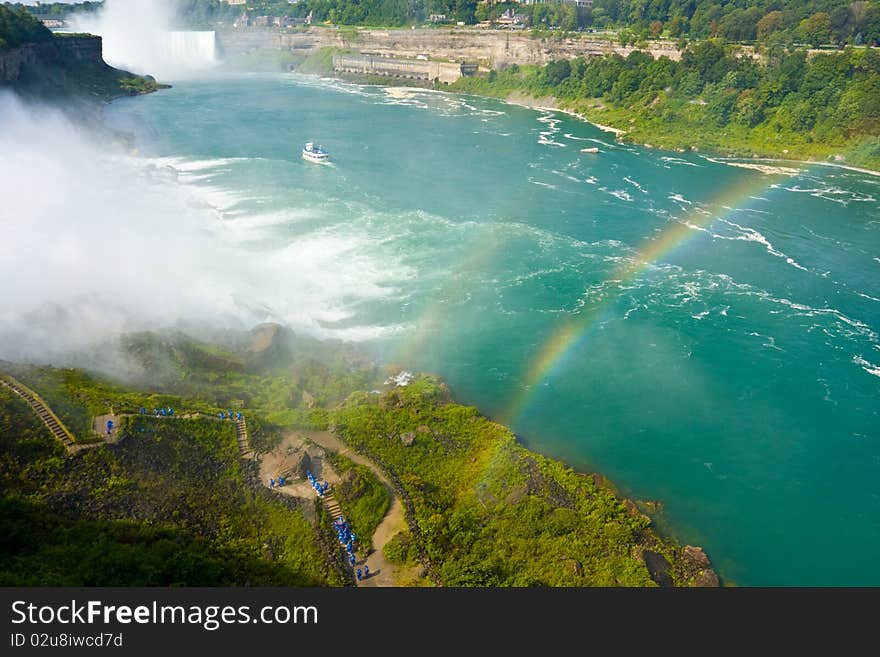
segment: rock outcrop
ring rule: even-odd
[[[721,585],[718,576],[711,567],[709,559],[701,547],[686,545],[681,552],[681,560],[684,571],[683,575],[690,586],[703,587],[717,587]]]
[[[456,29],[406,30],[382,29],[360,30],[354,35],[338,30],[311,27],[308,31],[291,33],[268,29],[243,29],[217,32],[218,47],[226,57],[258,52],[281,51],[307,54],[323,47],[336,47],[373,55],[417,58],[426,56],[457,62],[463,61],[477,63],[485,67],[502,68],[514,63],[543,65],[553,60],[615,53],[625,56],[637,48],[619,45],[609,40],[583,37],[559,38],[537,38],[526,32],[461,30]],[[671,43],[654,43],[644,50],[656,58],[663,55],[677,61],[682,56],[676,45]]]
[[[25,44],[17,48],[0,51],[0,85],[13,85],[17,83],[27,81],[30,72],[36,67],[59,66],[67,68],[76,63],[111,68],[102,59],[102,39],[98,36],[85,35],[83,36],[57,37],[50,41]]]

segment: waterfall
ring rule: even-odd
[[[199,69],[211,67],[216,63],[215,42],[215,31],[170,31],[163,33],[163,40],[170,60],[189,69]]]
[[[139,74],[149,73],[159,78],[170,79],[196,74],[215,65],[215,33],[211,31],[177,31],[172,28],[176,25],[173,0],[105,0],[102,9],[98,12],[85,13],[72,19],[73,30],[102,35],[104,59],[110,64]]]

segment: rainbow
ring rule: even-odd
[[[714,222],[741,207],[749,198],[767,189],[778,180],[779,175],[790,176],[794,174],[794,170],[778,170],[769,183],[766,176],[747,176],[743,182],[727,189],[709,207],[720,207],[722,211],[714,213],[697,206],[684,217],[677,220],[659,235],[645,241],[636,254],[612,272],[606,281],[615,283],[619,290],[658,261],[686,243],[691,238]],[[502,415],[506,423],[515,424],[521,419],[541,390],[541,383],[563,368],[569,357],[584,341],[592,328],[608,315],[616,295],[612,294],[594,306],[584,310],[576,317],[564,320],[543,343],[529,362],[520,390],[513,398]]]

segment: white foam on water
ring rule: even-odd
[[[742,234],[732,237],[712,234],[715,238],[749,241],[755,242],[764,246],[768,253],[783,259],[790,265],[802,271],[810,271],[792,258],[774,248],[770,241],[762,234],[758,231],[750,227],[745,227],[732,221],[722,218],[718,218],[721,222],[741,230]]]
[[[172,157],[144,158],[145,162],[152,163],[158,166],[169,166],[181,172],[192,172],[203,171],[207,169],[215,169],[229,166],[236,163],[250,161],[259,158],[222,158],[190,159],[182,157]]]
[[[762,346],[780,351],[785,351],[776,345],[774,337],[764,334],[756,332],[751,332],[747,335],[764,338],[768,341],[762,343]]]
[[[674,193],[667,196],[667,198],[676,202],[688,205],[693,205],[693,202],[685,198],[680,194]]]
[[[622,179],[634,187],[642,193],[647,195],[648,191],[642,187],[639,183],[627,176]]]
[[[539,135],[538,143],[544,145],[549,145],[561,147],[567,147],[567,144],[553,140],[551,132],[540,132]]]
[[[715,234],[710,231],[706,228],[692,223],[686,220],[679,220],[679,224],[680,223],[695,231],[703,232],[709,234],[716,238]]]
[[[633,200],[632,196],[624,190],[610,190],[610,191],[605,188],[599,188],[603,191],[605,191],[611,195],[623,201],[632,202]]]
[[[880,366],[875,365],[866,360],[860,356],[853,356],[853,363],[861,366],[864,371],[875,376],[880,377]]]
[[[695,163],[690,161],[675,157],[669,156],[661,156],[660,159],[665,162],[672,164],[683,166],[687,166],[701,168],[701,165]]]
[[[247,198],[242,190],[185,179],[175,167],[204,172],[228,165],[228,159],[140,158],[112,151],[57,112],[27,109],[11,96],[0,94],[0,152],[0,194],[4,199],[4,238],[0,243],[0,277],[20,281],[5,297],[0,319],[0,357],[47,359],[122,332],[204,322],[216,327],[248,328],[269,318],[313,334],[352,340],[368,339],[405,330],[399,323],[358,322],[359,307],[364,301],[397,298],[400,283],[415,276],[399,254],[385,246],[366,221],[355,220],[285,240],[284,244],[252,251],[240,243],[281,224],[309,219],[311,210],[294,209],[252,213],[240,203]],[[50,178],[54,193],[39,195],[30,190]]]
[[[553,173],[559,176],[567,179],[573,182],[580,182],[580,179],[564,171],[556,170],[552,170],[552,174]]]
[[[831,186],[808,188],[802,188],[796,185],[791,187],[781,187],[786,191],[797,193],[806,193],[813,197],[834,202],[846,206],[851,202],[864,202],[873,203],[877,200],[873,195],[859,193],[852,190],[843,189]]]
[[[221,220],[213,227],[220,238],[231,244],[263,237],[280,226],[287,226],[314,218],[318,215],[314,209],[308,208],[287,209],[266,213],[253,213],[245,211],[231,215],[224,212]]]
[[[230,209],[246,201],[253,199],[242,194],[235,190],[219,186],[191,184],[182,185],[187,191],[191,198],[197,202],[202,203],[222,211]]]
[[[795,302],[783,297],[778,298],[765,291],[752,292],[753,295],[772,303],[780,305],[794,311],[796,315],[808,317],[823,316],[829,316],[855,330],[855,334],[873,341],[878,339],[877,333],[867,324],[859,320],[851,318],[838,309],[825,307],[819,308]]]

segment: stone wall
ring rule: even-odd
[[[414,59],[401,59],[379,56],[346,54],[333,56],[333,65],[334,71],[367,75],[374,75],[421,80],[432,80],[437,79],[441,82],[453,82],[462,76],[462,64],[446,62],[418,60]]]
[[[290,51],[307,53],[322,47],[346,48],[365,54],[414,58],[418,55],[426,55],[434,59],[447,59],[454,62],[469,61],[487,67],[502,68],[511,64],[545,64],[551,60],[616,53],[626,56],[635,49],[631,47],[622,47],[611,42],[582,36],[558,39],[540,39],[532,37],[530,33],[495,30],[435,29],[400,30],[360,30],[355,32],[313,27],[306,31],[293,32],[271,29],[254,29],[232,30],[217,33],[218,43],[222,54],[235,55],[260,51]],[[653,44],[647,51],[656,57],[662,55],[678,61],[680,54],[675,43]]]

